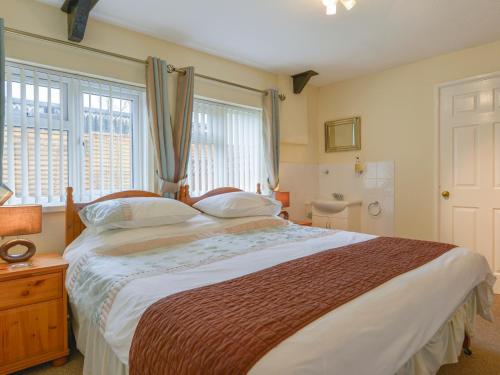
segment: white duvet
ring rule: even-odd
[[[187,223],[163,227],[113,231],[97,235],[83,233],[64,253],[70,263],[67,285],[74,314],[77,321],[95,324],[114,353],[124,365],[128,365],[128,355],[135,329],[142,314],[151,304],[168,295],[197,287],[227,280],[321,251],[371,239],[372,235],[295,226],[276,218],[216,219],[202,214]],[[463,248],[456,248],[422,267],[397,277],[331,312],[300,330],[267,353],[251,370],[251,374],[358,374],[383,375],[394,374],[418,351],[423,347],[477,286],[479,296],[485,300],[490,297],[493,279],[485,257]],[[490,318],[486,302],[480,305],[479,313],[485,318]]]

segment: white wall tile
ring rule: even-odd
[[[366,163],[364,166],[363,178],[375,179],[377,176],[376,164],[374,163]]]
[[[365,169],[363,175],[357,175],[354,170],[354,160],[353,163],[343,163],[312,165],[308,164],[281,163],[280,190],[291,192],[291,206],[288,210],[292,219],[304,219],[306,215],[306,203],[316,198],[333,199],[332,194],[337,193],[343,194],[346,201],[363,200],[361,215],[362,231],[373,234],[391,236],[394,232],[394,162],[390,161],[376,162],[369,162],[364,165]],[[382,209],[382,213],[378,217],[369,216],[368,211],[368,203],[378,201]]]
[[[310,164],[280,163],[280,191],[290,191],[290,196],[291,206],[287,210],[289,213],[291,219],[302,220],[306,218],[307,214],[306,207],[306,203],[311,201],[318,196],[318,176],[319,174],[317,165]]]
[[[363,188],[362,223],[362,230],[365,232],[378,235],[392,236],[394,233],[394,162],[385,162],[367,163],[367,172],[364,176],[363,183]],[[377,216],[372,216],[368,210],[368,206],[374,202],[379,202],[381,213]]]
[[[358,200],[362,199],[362,177],[357,175],[354,170],[354,164],[323,164],[319,166],[319,197],[325,199],[333,199],[332,194],[337,193],[343,194],[345,200]],[[324,173],[329,170],[328,174]]]
[[[394,179],[394,162],[388,161],[384,162],[380,162],[376,163],[377,177],[379,179]]]

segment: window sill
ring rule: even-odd
[[[66,210],[66,206],[64,205],[52,205],[50,206],[43,206],[42,208],[42,212],[43,214],[48,213],[58,213],[63,212]]]
[[[10,202],[6,203],[6,206],[13,206],[34,205],[41,205],[42,207],[42,212],[43,214],[48,213],[56,213],[65,212],[67,206],[63,203],[61,203],[50,205],[43,203],[27,202],[23,203],[19,201],[20,202]]]

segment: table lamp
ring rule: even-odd
[[[274,198],[282,203],[282,208],[286,208],[290,207],[290,193],[288,192],[283,192],[277,191],[273,194],[275,194]],[[289,219],[289,215],[287,211],[286,210],[282,210],[280,214],[283,218],[287,220]]]
[[[40,233],[42,229],[42,205],[21,205],[19,206],[0,206],[0,237],[17,236]],[[36,246],[32,241],[24,239],[15,239],[7,242],[0,246],[0,258],[9,263],[19,263],[19,266],[22,266],[21,262],[25,262],[35,254],[36,250]],[[16,246],[22,246],[26,247],[26,251],[21,254],[9,254],[9,250]],[[26,267],[28,264],[24,264]]]

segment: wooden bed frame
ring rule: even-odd
[[[135,190],[126,191],[110,194],[90,202],[84,203],[75,203],[73,197],[73,187],[67,187],[67,195],[65,217],[66,224],[65,237],[66,246],[72,242],[81,234],[85,227],[78,214],[80,210],[84,208],[85,206],[104,201],[121,198],[140,197],[160,197],[160,195],[151,192]]]
[[[67,187],[67,199],[65,216],[66,222],[66,228],[65,235],[66,245],[68,245],[78,237],[85,228],[85,227],[78,214],[80,210],[89,205],[99,202],[121,198],[140,197],[161,197],[160,195],[151,192],[136,190],[124,191],[104,196],[91,202],[83,203],[75,203],[73,197],[73,187]],[[243,191],[232,187],[225,187],[212,190],[201,196],[197,197],[191,197],[189,193],[189,186],[186,185],[181,188],[177,199],[191,206],[197,202],[205,198],[231,192]],[[469,356],[473,354],[470,349],[471,345],[471,340],[469,336],[465,334],[463,345],[465,355]],[[257,193],[261,194],[260,184],[257,185]]]
[[[85,227],[78,214],[85,206],[100,202],[115,199],[137,197],[161,197],[160,195],[151,192],[136,190],[132,190],[115,193],[104,196],[91,202],[81,203],[75,203],[73,197],[73,187],[67,187],[67,195],[65,217],[66,224],[65,235],[65,242],[67,246],[77,238],[81,234]],[[237,192],[242,190],[232,187],[225,187],[212,190],[201,196],[197,197],[191,197],[189,193],[189,185],[186,185],[181,188],[177,199],[191,206],[200,200],[208,197],[231,192]],[[257,186],[257,193],[261,194],[260,183]]]
[[[238,192],[243,190],[231,187],[224,187],[215,189],[208,192],[201,196],[197,197],[191,197],[189,193],[189,185],[186,185],[181,188],[178,199],[182,202],[191,206],[197,202],[203,199],[221,194],[233,192]]]

